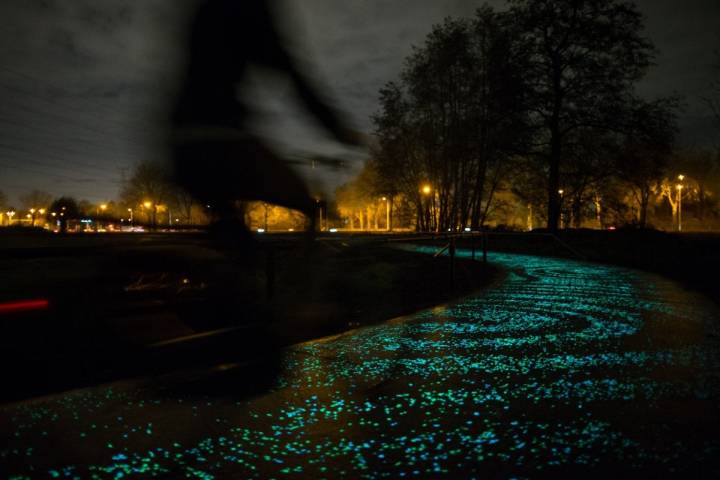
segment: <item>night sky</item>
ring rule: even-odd
[[[185,29],[192,3],[173,0],[124,1],[120,0],[3,0],[0,6],[3,27],[0,31],[0,189],[19,207],[18,196],[35,188],[101,202],[116,197],[121,183],[138,160],[163,160],[161,143],[165,114],[177,84]],[[432,26],[447,16],[470,16],[482,2],[462,0],[297,0],[284,2],[282,20],[296,55],[315,72],[315,78],[358,130],[371,133],[370,115],[377,110],[377,91],[385,82],[396,78],[413,44],[419,45]],[[683,94],[686,107],[681,118],[681,145],[706,147],[718,143],[710,113],[702,100],[719,71],[713,65],[713,50],[720,50],[720,3],[716,0],[640,0],[640,7],[647,17],[647,34],[659,49],[656,66],[639,88],[644,96]],[[250,86],[258,111],[258,132],[272,139],[273,146],[284,153],[317,152],[354,159],[354,168],[360,166],[364,151],[347,151],[331,141],[295,106],[290,86],[281,78],[262,76],[258,72]],[[355,171],[351,168],[338,172],[305,169],[314,186],[330,191]],[[495,0],[488,3],[501,9],[505,1]]]

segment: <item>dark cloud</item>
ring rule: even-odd
[[[182,40],[193,2],[170,0],[2,0],[0,13],[5,25],[0,32],[0,188],[13,197],[35,188],[99,200],[116,196],[122,169],[140,160],[164,155],[158,146],[165,113],[174,91],[182,58]],[[385,82],[396,79],[413,45],[420,45],[431,26],[449,16],[470,16],[482,2],[462,0],[307,0],[285,1],[280,12],[291,46],[359,129],[371,131],[370,117],[377,109],[377,92]],[[708,144],[715,133],[703,97],[709,95],[709,83],[714,76],[712,49],[720,49],[720,3],[716,0],[641,0],[638,4],[647,17],[647,34],[658,46],[657,66],[639,88],[643,96],[652,97],[678,93],[685,97],[686,110],[681,119],[684,143],[700,145]],[[334,144],[295,103],[289,84],[281,80],[262,77],[249,87],[260,114],[257,128],[282,152],[308,151],[335,155],[362,156]],[[307,172],[318,183],[330,189],[352,172],[331,174]],[[502,9],[505,2],[496,0],[489,4]]]

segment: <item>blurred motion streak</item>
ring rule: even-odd
[[[49,304],[48,300],[42,299],[37,299],[35,300],[28,300],[0,303],[0,315],[5,314],[26,311],[44,310],[48,308]]]

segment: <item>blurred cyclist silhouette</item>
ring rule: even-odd
[[[341,142],[358,146],[357,134],[345,127],[338,114],[316,92],[283,45],[282,37],[275,27],[270,6],[274,2],[263,0],[205,0],[200,5],[191,28],[187,72],[172,119],[173,137],[173,152],[177,181],[200,201],[210,205],[215,217],[213,229],[223,237],[234,235],[239,240],[249,235],[236,207],[236,200],[261,200],[301,211],[309,217],[314,228],[315,201],[311,197],[303,180],[257,138],[251,135],[246,126],[248,114],[239,86],[251,65],[269,67],[290,77],[300,99],[317,120]]]

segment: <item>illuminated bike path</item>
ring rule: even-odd
[[[490,260],[510,271],[506,279],[486,291],[459,302],[372,327],[293,347],[283,353],[277,386],[254,397],[240,399],[231,393],[191,394],[162,384],[120,384],[78,391],[0,410],[0,469],[12,478],[116,478],[157,476],[167,478],[345,478],[528,477],[593,473],[717,478],[719,472],[720,444],[718,413],[720,383],[719,312],[711,302],[657,276],[617,267],[555,259],[491,253]]]

